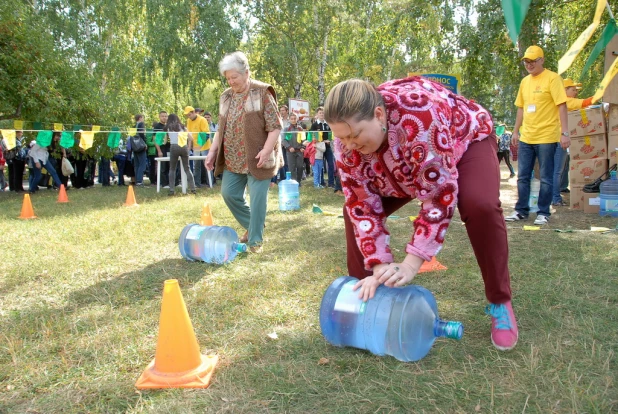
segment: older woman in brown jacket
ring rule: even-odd
[[[261,251],[267,206],[267,199],[270,181],[283,164],[283,158],[280,151],[280,133],[282,126],[277,110],[276,93],[271,85],[251,79],[248,58],[241,52],[235,52],[225,56],[219,64],[220,73],[226,78],[230,88],[224,91],[220,98],[219,111],[219,129],[215,136],[209,153],[204,163],[209,170],[215,169],[215,175],[223,174],[221,191],[224,201],[240,225],[247,230],[241,239],[249,244],[250,250],[255,253]],[[246,201],[245,190],[248,186],[251,204]]]

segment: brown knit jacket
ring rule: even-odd
[[[281,140],[280,135],[274,145],[275,166],[269,168],[258,168],[256,156],[263,147],[267,139],[268,133],[265,128],[266,124],[262,105],[264,94],[269,93],[273,96],[276,103],[276,93],[274,89],[271,85],[255,80],[251,80],[248,94],[245,100],[244,109],[244,122],[245,148],[249,173],[259,180],[271,179],[284,163],[283,157],[281,151]],[[218,132],[220,139],[220,146],[217,156],[215,166],[215,174],[217,175],[223,172],[225,165],[225,157],[223,147],[223,139],[227,125],[227,117],[232,98],[234,92],[229,88],[220,96],[219,121],[219,128]]]

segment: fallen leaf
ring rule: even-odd
[[[481,408],[480,404],[477,404],[475,407],[475,411],[478,412],[482,409]]]
[[[272,339],[278,339],[278,336],[276,332],[271,332],[273,333],[268,333],[270,334],[266,335]]]
[[[320,358],[318,362],[318,365],[325,365],[329,363],[329,359],[322,357],[324,358]]]

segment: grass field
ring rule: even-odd
[[[0,223],[2,262],[0,269],[0,412],[15,413],[188,413],[221,412],[360,413],[425,412],[471,413],[571,412],[606,413],[618,411],[617,361],[618,339],[618,233],[602,234],[585,231],[558,234],[551,229],[588,230],[591,225],[615,228],[618,220],[558,208],[546,230],[523,232],[521,224],[509,224],[510,256],[515,311],[520,323],[519,345],[508,354],[495,350],[489,339],[490,321],[483,311],[486,304],[479,270],[459,217],[453,221],[438,260],[450,268],[446,271],[419,275],[414,281],[435,293],[442,318],[463,321],[466,333],[461,341],[439,340],[426,358],[416,363],[402,363],[391,357],[378,357],[361,350],[336,348],[327,344],[319,332],[318,311],[323,291],[337,277],[346,274],[342,218],[311,214],[312,202],[326,211],[340,212],[343,199],[328,190],[316,190],[307,185],[302,187],[302,211],[286,214],[278,212],[276,188],[271,190],[264,253],[239,256],[231,265],[219,266],[187,262],[180,257],[176,240],[185,224],[198,221],[203,203],[210,203],[216,223],[241,230],[221,200],[218,190],[203,190],[196,196],[168,197],[152,188],[136,190],[138,208],[124,208],[126,188],[100,188],[68,192],[70,204],[56,204],[56,192],[43,191],[32,198],[37,220],[18,221],[22,197],[0,192]],[[137,391],[133,385],[155,354],[163,281],[178,278],[203,353],[220,355],[211,387],[205,390]],[[397,213],[402,219],[388,220],[396,256],[402,259],[412,223],[406,217],[417,213],[419,207],[415,201]],[[513,181],[502,180],[505,211],[510,212],[513,202]],[[278,340],[267,336],[276,331]]]

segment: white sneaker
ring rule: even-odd
[[[547,217],[543,215],[537,215],[537,217],[534,222],[535,225],[541,225],[548,224],[548,217]]]
[[[167,185],[162,188],[166,189],[169,189],[170,188],[169,185]]]
[[[510,215],[505,217],[505,221],[507,222],[511,222],[525,220],[527,219],[527,217],[522,215],[516,211],[515,211]]]

